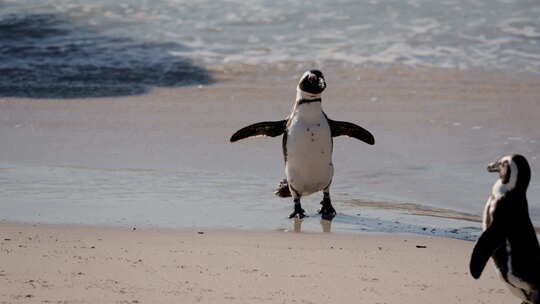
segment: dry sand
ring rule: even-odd
[[[430,238],[404,235],[352,235],[325,233],[190,231],[38,225],[2,223],[0,227],[0,303],[300,303],[503,303],[516,302],[495,275],[492,265],[488,266],[480,280],[476,281],[469,276],[467,265],[473,243],[459,240]]]

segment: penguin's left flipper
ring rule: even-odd
[[[283,120],[279,121],[275,121],[261,122],[250,125],[243,128],[234,133],[230,139],[230,142],[235,142],[242,139],[255,136],[266,136],[275,137],[283,134],[286,128],[287,120]]]
[[[329,119],[328,120],[331,130],[332,137],[344,136],[344,135],[358,139],[370,145],[374,145],[375,141],[374,136],[370,132],[363,128],[355,124],[348,122],[340,121],[336,121]]]
[[[490,225],[482,234],[478,240],[475,245],[472,253],[469,267],[471,275],[476,279],[480,277],[487,262],[497,248],[502,245],[505,241],[506,236],[505,233],[505,229],[503,229],[500,219],[495,218]]]

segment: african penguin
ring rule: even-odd
[[[530,179],[531,172],[527,160],[522,155],[510,155],[502,158],[488,166],[488,172],[499,172],[499,178],[495,183],[484,210],[483,219],[483,232],[474,247],[470,263],[470,272],[475,279],[479,278],[489,258],[492,257],[501,278],[509,288],[511,292],[526,303],[540,304],[540,249],[534,228],[529,217],[526,192]]]
[[[322,108],[321,93],[326,89],[326,83],[323,74],[317,70],[311,70],[304,73],[298,84],[296,100],[291,113],[286,120],[255,123],[239,130],[231,136],[230,142],[234,142],[248,137],[261,135],[273,137],[283,135],[282,145],[285,164],[285,173],[286,179],[281,182],[275,193],[282,197],[293,197],[294,203],[294,210],[288,218],[305,218],[305,212],[301,206],[301,197],[323,190],[322,207],[319,212],[324,219],[332,219],[336,213],[331,203],[329,191],[333,176],[334,170],[332,162],[333,137],[345,135],[358,139],[373,146],[374,138],[370,132],[359,126],[349,122],[335,121],[328,118]]]

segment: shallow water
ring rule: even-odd
[[[150,155],[129,141],[109,146],[94,142],[92,150],[67,152],[57,148],[57,143],[48,141],[54,154],[37,157],[30,151],[31,161],[0,161],[0,220],[25,222],[128,226],[152,226],[189,229],[225,229],[326,231],[356,233],[380,232],[389,233],[410,233],[472,240],[480,233],[479,216],[495,177],[487,173],[482,166],[469,162],[457,168],[445,163],[430,163],[421,168],[409,165],[422,162],[422,155],[404,154],[399,157],[386,155],[384,141],[379,150],[372,151],[365,145],[345,139],[336,140],[334,160],[336,171],[331,192],[338,214],[332,223],[324,222],[317,213],[322,194],[318,193],[301,199],[309,217],[300,223],[291,221],[286,217],[292,210],[292,200],[275,197],[271,191],[282,176],[282,161],[279,154],[279,140],[257,140],[235,145],[224,142],[215,146],[207,144],[191,147],[198,139],[188,140],[187,145],[161,142],[148,138],[148,145],[160,146],[163,151]],[[537,225],[540,219],[538,204],[539,184],[533,181],[529,193],[531,216]],[[83,138],[70,143],[86,150]],[[20,141],[16,142],[5,136],[6,141],[24,148]],[[219,153],[219,157],[200,155],[204,152]],[[114,157],[95,154],[116,151]],[[141,164],[143,168],[129,167],[128,164]],[[176,163],[184,155],[186,164]],[[31,145],[36,152],[45,148]],[[53,163],[69,163],[82,165],[57,165]],[[122,130],[115,136],[126,137]],[[155,161],[156,156],[162,157],[162,163]]]
[[[31,166],[2,162],[0,166],[0,195],[3,199],[0,205],[0,219],[19,222],[36,223],[61,223],[89,225],[162,227],[188,229],[232,229],[310,231],[315,232],[378,233],[408,233],[473,240],[480,231],[477,224],[459,219],[424,218],[420,223],[414,214],[403,213],[381,209],[376,206],[359,208],[353,204],[335,203],[340,212],[331,222],[323,220],[316,212],[317,198],[304,198],[304,206],[309,216],[301,221],[288,220],[286,216],[291,210],[291,200],[275,198],[266,187],[265,179],[239,174],[232,175],[198,171],[186,172],[140,169],[106,169],[83,167]]]

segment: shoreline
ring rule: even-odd
[[[215,303],[221,301],[228,303],[317,303],[322,302],[357,303],[361,301],[371,303],[393,303],[478,302],[503,303],[514,300],[510,293],[498,279],[492,267],[488,267],[480,280],[474,280],[467,272],[468,259],[473,243],[465,241],[415,236],[370,234],[364,235],[347,235],[343,234],[227,231],[183,231],[156,229],[136,229],[14,224],[0,223],[0,302],[63,303],[91,303],[102,302],[133,303],[169,303],[175,301],[186,303]]]
[[[303,62],[261,66],[231,65],[214,68],[217,84],[197,87],[158,88],[145,95],[90,99],[0,99],[0,139],[7,144],[0,151],[1,168],[4,199],[0,212],[5,219],[29,222],[77,223],[130,225],[135,224],[175,227],[179,225],[271,230],[292,228],[287,218],[292,202],[275,198],[271,191],[283,176],[283,163],[280,139],[256,138],[232,144],[227,141],[234,130],[253,122],[283,118],[289,113],[299,73],[312,64]],[[372,147],[344,137],[334,140],[334,181],[332,185],[332,197],[341,216],[334,220],[335,231],[369,232],[380,226],[385,227],[382,232],[400,231],[425,233],[437,228],[436,236],[450,235],[455,228],[468,228],[465,239],[473,239],[480,229],[468,231],[475,221],[453,224],[446,217],[468,220],[480,215],[495,178],[485,171],[485,164],[504,154],[518,152],[529,156],[533,176],[537,176],[540,141],[537,134],[538,121],[529,118],[540,112],[540,78],[451,69],[393,66],[381,69],[337,66],[325,63],[321,68],[325,71],[328,86],[323,107],[330,118],[357,123],[374,133],[377,144]],[[413,203],[430,207],[417,208],[421,216],[434,211],[455,210],[473,215],[452,214],[440,218],[419,217],[406,210],[371,209],[351,204],[353,200],[370,202]],[[309,214],[315,215],[302,224],[305,231],[322,231],[316,213],[321,197],[315,195],[303,199]],[[540,197],[540,185],[533,180],[528,192],[532,219],[538,227],[540,208],[534,204]]]
[[[40,219],[41,215],[19,219],[0,218],[0,224],[27,225],[35,226],[39,225],[65,227],[97,228],[114,229],[143,229],[188,232],[201,230],[206,231],[218,231],[268,233],[278,232],[321,233],[334,233],[354,236],[355,235],[377,234],[388,235],[397,234],[424,237],[431,237],[444,238],[468,241],[476,241],[481,232],[481,217],[451,210],[410,203],[370,202],[358,200],[337,202],[341,210],[332,220],[325,220],[316,212],[312,212],[312,203],[308,206],[310,210],[304,219],[300,220],[272,214],[266,220],[273,221],[262,225],[256,225],[247,223],[225,224],[210,223],[186,224],[179,222],[163,222],[124,217],[120,220],[114,221],[98,219],[90,221],[79,218],[73,218],[69,220],[55,219]]]

